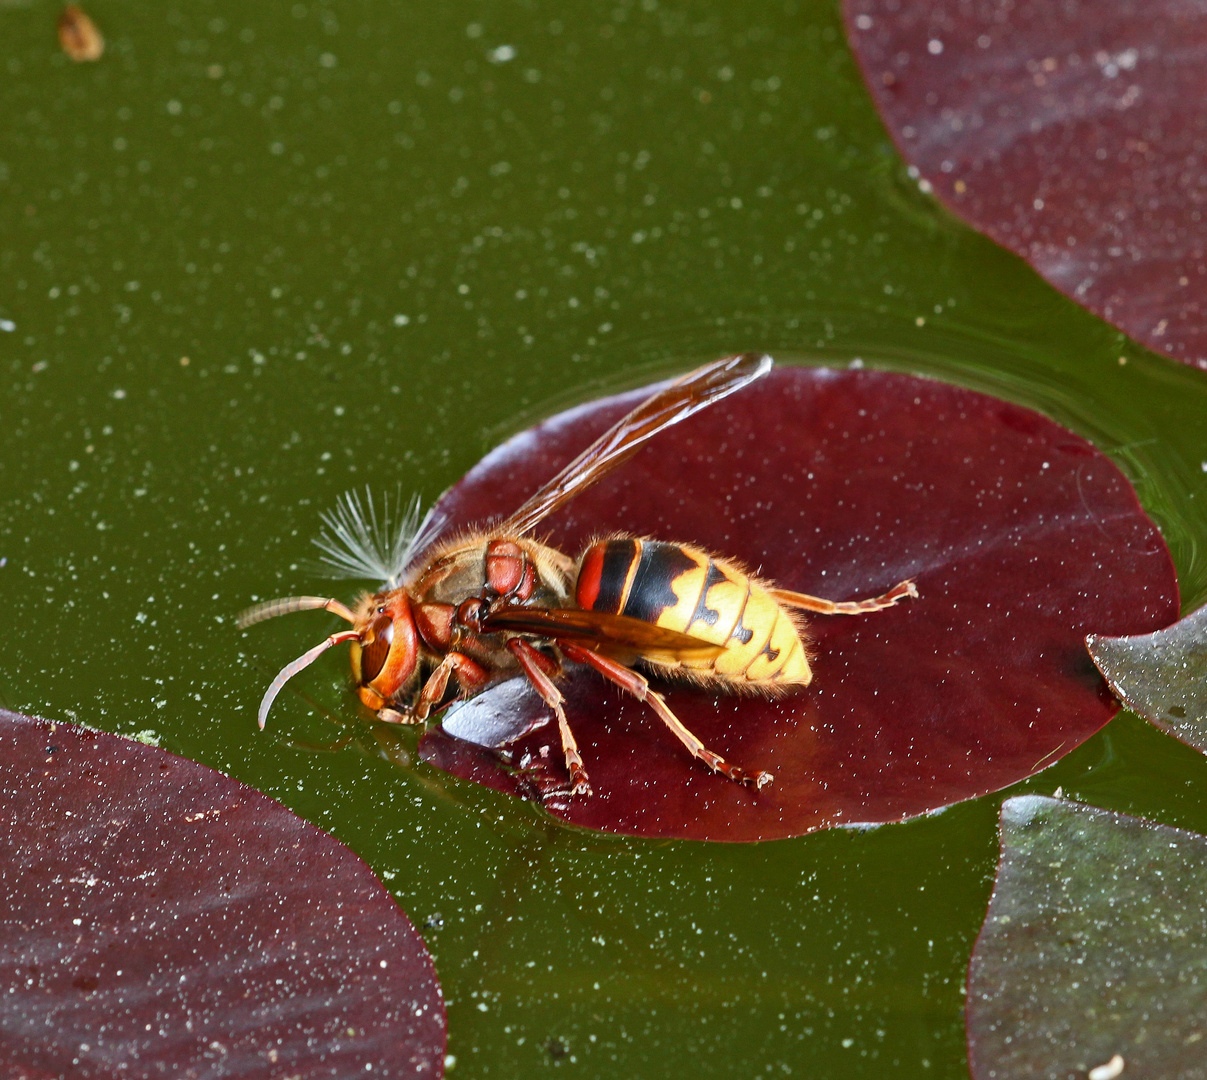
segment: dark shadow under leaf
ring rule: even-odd
[[[1037,796],[1007,799],[1001,811],[1001,855],[995,887],[969,969],[967,1015],[970,1066],[974,1080],[1032,1080],[1037,1077],[1108,1076],[1123,1076],[1202,1077],[1207,1015],[1207,837],[1077,803]]]
[[[541,726],[506,748],[506,758],[433,729],[420,745],[426,760],[504,791],[542,798],[550,810],[579,825],[641,835],[748,841],[787,836],[836,825],[899,820],[1008,785],[1055,761],[1104,725],[1118,708],[1084,651],[1084,634],[1151,631],[1177,618],[1177,588],[1169,552],[1120,471],[1088,442],[1030,410],[942,383],[882,372],[785,368],[659,435],[633,460],[546,521],[550,543],[577,555],[594,536],[617,531],[689,542],[737,559],[783,587],[841,600],[878,594],[904,578],[916,577],[921,597],[871,616],[812,618],[814,685],[777,700],[730,696],[679,686],[667,691],[670,706],[705,743],[737,765],[774,771],[775,785],[755,794],[694,762],[648,709],[583,669],[571,669],[565,684],[567,706],[596,794],[567,800],[555,727]],[[492,453],[448,493],[441,506],[454,529],[505,515],[648,391],[583,405],[522,433]],[[531,696],[497,706],[507,725],[529,726],[548,714]]]
[[[167,752],[111,735],[0,711],[0,1062],[24,1076],[123,1077],[167,1076],[265,1078],[438,1077],[442,1074],[446,1016],[433,965],[420,937],[366,865],[338,841],[253,789]]]

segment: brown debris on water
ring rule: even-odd
[[[57,23],[59,42],[64,52],[75,62],[99,61],[104,52],[105,44],[103,35],[89,16],[77,4],[67,4],[63,10]]]

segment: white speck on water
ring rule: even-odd
[[[1109,1061],[1090,1070],[1087,1075],[1088,1080],[1115,1080],[1124,1072],[1125,1062],[1121,1055],[1115,1053]]]
[[[0,319],[0,331],[7,332],[12,332],[16,330],[16,324],[14,321],[7,319]]]
[[[930,39],[927,46],[928,52],[932,55],[940,55],[943,51],[944,46],[941,40],[937,39]]]
[[[508,44],[504,44],[495,48],[488,53],[488,59],[491,63],[500,64],[508,62],[514,59],[517,55],[515,47]]]

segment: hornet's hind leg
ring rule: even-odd
[[[894,606],[898,601],[907,597],[915,598],[919,595],[913,580],[909,579],[898,584],[881,596],[856,601],[836,602],[800,593],[779,589],[768,590],[777,602],[788,607],[823,614],[834,615],[843,614],[854,615],[872,612]]]
[[[649,689],[648,681],[640,674],[623,665],[573,643],[559,640],[557,645],[569,659],[589,665],[609,680],[650,705],[659,717],[692,754],[731,780],[760,789],[772,783],[774,778],[771,773],[759,770],[749,771],[729,763],[705,746],[671,711],[660,694]]]

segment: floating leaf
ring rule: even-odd
[[[90,730],[0,712],[0,1062],[17,1076],[130,1076],[347,1077],[438,1077],[443,1071],[445,1012],[430,957],[417,933],[368,868],[347,848],[271,799],[214,771],[146,745]]]
[[[1205,606],[1166,629],[1151,634],[1111,638],[1095,634],[1087,636],[1087,648],[1097,667],[1123,702],[1158,727],[1207,754],[1207,610]]]
[[[1101,809],[1036,795],[1007,799],[1001,811],[1001,858],[992,898],[969,967],[967,1017],[970,1065],[974,1080],[1025,1080],[1121,1076],[1153,1077],[1200,1077],[1204,1073],[1207,1001],[1207,837]]]
[[[590,798],[560,796],[566,777],[555,727],[544,725],[498,752],[431,730],[420,745],[425,759],[508,792],[540,798],[550,810],[577,824],[632,834],[735,840],[790,836],[833,825],[898,820],[1006,786],[1057,760],[1104,725],[1118,708],[1084,651],[1085,632],[1144,632],[1167,624],[1177,616],[1177,584],[1167,549],[1118,468],[1083,439],[1028,409],[938,382],[876,371],[784,368],[660,434],[630,462],[542,523],[553,544],[577,555],[594,536],[616,531],[691,542],[739,560],[783,587],[840,600],[876,595],[906,577],[916,577],[920,597],[874,615],[812,618],[814,683],[778,700],[731,696],[681,686],[665,688],[671,709],[711,748],[739,766],[773,771],[775,784],[757,793],[724,779],[692,759],[649,709],[580,667],[568,670],[567,711],[595,791]],[[441,500],[451,529],[505,515],[649,390],[583,405],[524,432],[490,454]],[[499,686],[456,719],[486,744],[549,716],[536,697]],[[494,734],[482,717],[492,704],[502,717]]]
[[[1200,53],[1207,44],[1207,21],[1201,9],[1178,0],[1100,0],[1096,3],[944,4],[890,0],[844,0],[850,40],[882,117],[903,155],[951,211],[1025,259],[1054,287],[1155,350],[1207,369],[1207,274],[1201,218],[1207,204],[1202,184],[1202,104],[1207,87]]]

